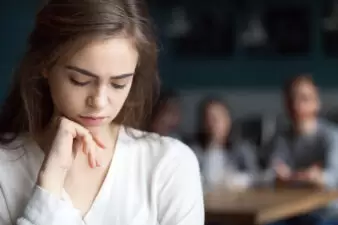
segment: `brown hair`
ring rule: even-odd
[[[0,113],[0,142],[6,143],[11,141],[24,131],[34,134],[44,129],[50,120],[54,109],[48,85],[46,79],[41,75],[43,70],[50,70],[59,60],[65,60],[70,57],[83,46],[96,38],[110,38],[122,34],[132,39],[139,53],[139,60],[131,90],[123,107],[114,121],[134,128],[143,128],[149,118],[154,96],[158,91],[157,52],[156,41],[150,25],[148,12],[145,3],[141,0],[49,0],[37,14],[34,29],[29,37],[28,48],[15,74],[12,87]]]
[[[208,96],[202,100],[199,104],[198,108],[197,123],[197,133],[195,138],[198,143],[202,148],[204,151],[208,146],[206,145],[210,144],[210,133],[206,127],[206,119],[208,112],[207,112],[209,107],[214,104],[220,105],[227,111],[228,111],[230,117],[231,117],[230,106],[222,99],[216,96]],[[232,123],[230,129],[228,136],[227,134],[226,139],[224,143],[224,149],[231,149],[234,144],[235,140],[238,135],[238,131],[234,129],[234,127]]]
[[[293,107],[294,101],[294,94],[293,94],[295,86],[296,86],[301,83],[306,83],[312,85],[316,90],[317,88],[317,87],[311,75],[309,74],[300,74],[295,76],[294,76],[286,82],[285,83],[283,91],[285,106],[286,106],[286,110],[290,117],[293,119],[294,115]]]
[[[316,85],[311,75],[309,74],[300,74],[292,77],[288,80],[285,83],[283,90],[284,97],[287,102],[291,102],[293,98],[293,91],[295,86],[303,82],[313,85],[315,88],[316,86]]]

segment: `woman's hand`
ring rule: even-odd
[[[286,181],[290,180],[291,176],[292,176],[292,172],[289,166],[283,162],[279,160],[277,160],[276,164],[275,162],[274,170],[276,174],[276,178],[282,180],[282,181]]]
[[[313,184],[317,186],[315,187],[323,187],[324,185],[324,178],[323,171],[321,167],[317,165],[314,165],[305,170],[295,173],[294,178],[295,180],[312,183]]]
[[[73,163],[75,156],[79,151],[83,151],[88,157],[88,163],[93,168],[99,167],[101,163],[97,156],[97,151],[104,148],[103,144],[85,128],[78,124],[64,117],[60,117],[53,121],[53,126],[56,126],[56,134],[46,157],[40,170],[38,183],[41,187],[54,194],[60,197],[66,176]]]

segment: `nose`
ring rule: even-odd
[[[98,109],[104,108],[107,105],[108,101],[108,95],[107,91],[105,87],[101,86],[102,87],[98,87],[91,95],[90,94],[87,100],[87,103],[90,107]]]

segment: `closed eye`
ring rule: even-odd
[[[83,86],[87,85],[92,81],[85,81],[81,82],[71,77],[69,78],[71,82],[75,85],[79,86]]]
[[[120,85],[122,84],[111,83],[112,87],[117,89],[121,89],[125,88],[126,84]]]

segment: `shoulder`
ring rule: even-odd
[[[28,139],[23,135],[19,135],[18,137],[9,143],[4,143],[0,144],[0,187],[2,194],[6,201],[7,206],[12,218],[18,218],[22,212],[30,197],[34,186],[39,168],[41,164],[38,162],[34,152],[28,146]]]
[[[17,160],[23,155],[24,151],[24,146],[25,140],[23,135],[18,135],[14,140],[4,143],[0,143],[0,166],[5,164],[11,161],[13,161]]]
[[[318,121],[319,131],[321,131],[325,133],[332,133],[337,134],[338,132],[338,127],[333,123],[325,119],[319,119]]]
[[[181,141],[175,138],[164,136],[154,133],[142,131],[130,128],[126,128],[126,133],[128,137],[125,137],[125,141],[129,142],[142,148],[149,153],[154,153],[152,154],[164,156],[170,158],[176,158],[189,159],[193,160],[195,158],[195,155],[189,146],[188,146]]]
[[[318,134],[326,143],[326,144],[330,145],[334,143],[335,145],[338,141],[338,127],[333,123],[327,120],[321,119],[318,122]]]
[[[34,177],[37,170],[42,163],[43,155],[37,151],[34,145],[34,141],[27,135],[23,134],[17,136],[14,140],[8,143],[0,143],[0,183],[5,179],[7,179],[7,177],[11,177],[11,180],[15,180],[14,178],[22,177],[25,176]]]

